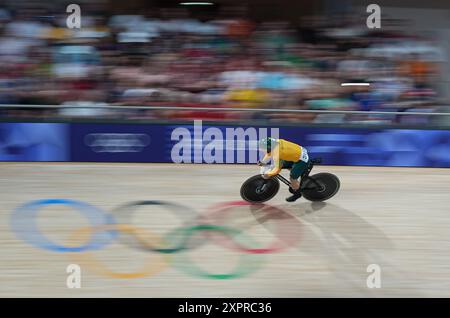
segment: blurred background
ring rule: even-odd
[[[368,1],[293,0],[215,0],[195,5],[178,1],[111,0],[77,1],[81,8],[81,29],[70,29],[66,26],[68,1],[3,0],[0,7],[0,113],[1,118],[69,118],[124,119],[152,121],[184,121],[193,119],[274,123],[337,123],[383,125],[450,125],[450,116],[427,116],[426,113],[445,113],[450,111],[450,70],[448,62],[450,55],[450,3],[434,0],[425,2],[416,0],[376,1],[381,8],[381,29],[370,29],[366,26]],[[340,86],[347,82],[364,82],[371,86]],[[365,113],[318,112],[322,111],[361,111]],[[129,106],[148,106],[161,108],[137,109]],[[402,115],[397,112],[413,112],[421,115]],[[246,109],[234,112],[229,108]],[[223,109],[213,111],[199,108]],[[115,108],[100,107],[109,105]]]

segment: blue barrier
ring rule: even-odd
[[[81,162],[167,162],[170,158],[164,157],[165,136],[166,126],[142,124],[97,124],[75,123],[70,125],[70,140],[71,150],[70,161]]]
[[[324,164],[339,165],[398,166],[427,167],[450,167],[450,131],[444,130],[421,130],[387,129],[382,130],[322,128],[316,129],[295,128],[282,130],[281,136],[298,142],[306,147],[313,156],[322,157]]]
[[[312,157],[323,157],[323,164],[338,165],[408,166],[419,167],[450,167],[450,130],[342,128],[332,127],[264,127],[238,126],[180,125],[76,123],[59,124],[53,123],[0,123],[0,161],[62,161],[85,162],[174,162],[197,163],[255,163],[261,154],[257,150],[256,143],[251,141],[269,135],[293,141],[306,147]]]
[[[0,123],[0,161],[69,161],[70,159],[68,134],[69,132],[67,124],[51,123]]]

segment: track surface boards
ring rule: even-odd
[[[146,265],[155,266],[155,272],[139,278],[113,278],[86,267],[76,253],[54,252],[30,245],[19,238],[11,222],[11,215],[18,206],[34,200],[59,198],[83,201],[109,213],[122,204],[140,200],[161,200],[182,205],[202,215],[217,212],[211,205],[241,200],[238,193],[242,182],[259,171],[257,166],[247,165],[92,164],[70,164],[48,163],[42,164],[6,163],[1,165],[0,182],[2,206],[0,210],[0,296],[57,297],[285,297],[340,297],[363,296],[450,297],[450,170],[402,168],[317,166],[312,172],[332,172],[341,179],[341,191],[326,203],[311,203],[302,198],[295,203],[287,203],[283,199],[290,194],[282,184],[279,194],[267,203],[274,207],[263,212],[252,210],[247,206],[233,206],[221,215],[216,224],[241,230],[245,239],[261,244],[277,241],[285,249],[266,254],[244,254],[229,247],[232,242],[218,236],[203,238],[196,248],[183,252],[193,264],[211,273],[225,273],[233,271],[240,260],[256,268],[243,277],[224,279],[198,277],[178,269],[188,262],[175,253],[169,255],[138,250],[117,241],[90,254],[109,266],[112,271],[126,273],[147,270]],[[89,221],[74,209],[59,204],[41,208],[36,218],[39,229],[49,239],[60,244],[74,244],[82,238],[73,231],[89,225]],[[187,210],[169,211],[160,206],[146,206],[135,210],[130,222],[159,237],[167,237],[168,233],[192,219]],[[80,263],[82,271],[82,285],[80,289],[68,289],[66,267],[72,263]],[[368,264],[378,264],[381,269],[381,289],[369,289],[366,285]],[[204,234],[197,231],[197,239]]]

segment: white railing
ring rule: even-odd
[[[293,109],[276,109],[258,108],[208,107],[196,107],[164,106],[138,106],[116,105],[97,105],[93,104],[85,105],[35,105],[11,104],[0,104],[0,109],[8,109],[12,108],[17,109],[19,108],[56,109],[81,108],[86,109],[104,109],[135,110],[169,110],[190,111],[194,110],[201,111],[225,111],[248,112],[264,112],[268,113],[272,112],[281,113],[306,113],[327,114],[325,113],[334,114],[350,114],[373,115],[408,115],[431,116],[450,116],[450,112],[431,112],[409,111],[400,112],[396,111],[364,111],[342,110],[315,110]]]

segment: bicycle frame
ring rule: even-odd
[[[309,178],[309,175],[314,166],[315,161],[312,161],[308,166],[307,170],[302,174],[300,182],[300,187],[302,190],[309,189],[313,189],[316,187],[303,187],[305,180],[309,180],[317,187],[322,188],[322,184],[321,186],[315,179]],[[274,177],[283,183],[288,186],[290,186],[290,181],[281,175],[279,174]]]
[[[260,164],[260,174],[250,177],[242,184],[240,192],[241,196],[245,201],[253,203],[264,202],[270,200],[278,193],[281,182],[289,187],[289,192],[294,194],[298,193],[290,187],[291,183],[288,177],[282,174],[278,174],[272,177],[267,177],[268,173],[274,169],[270,164]],[[310,176],[312,170],[315,165],[321,163],[320,158],[310,159],[307,165],[301,176],[299,193],[306,199],[313,202],[323,201],[327,200],[336,194],[340,186],[340,181],[335,175],[325,172],[318,173]],[[289,165],[284,165],[284,169],[291,170]]]

